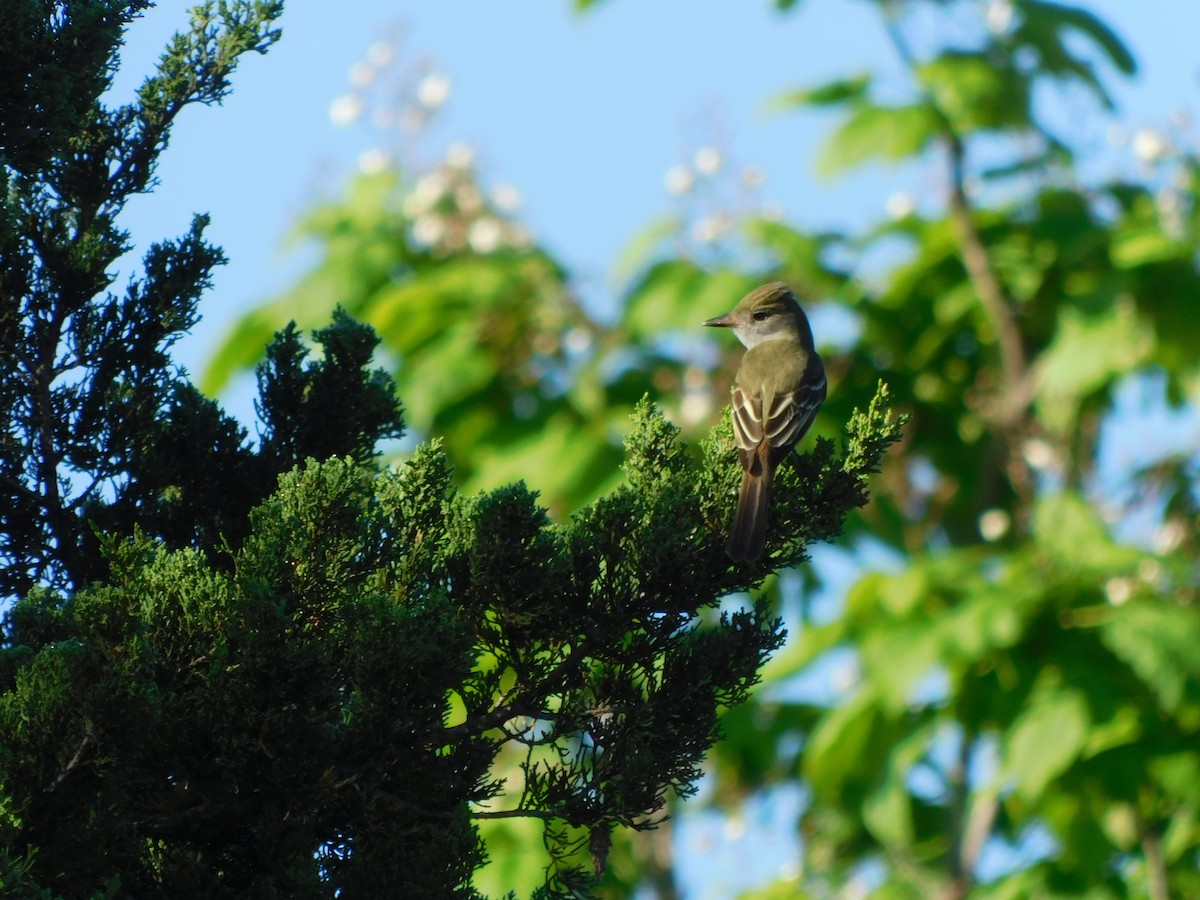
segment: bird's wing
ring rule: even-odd
[[[805,435],[826,395],[827,386],[823,374],[803,384],[794,391],[773,395],[764,411],[762,398],[747,393],[735,387],[732,395],[733,427],[736,445],[744,467],[748,468],[770,447],[770,454],[776,461],[784,455]]]

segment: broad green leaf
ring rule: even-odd
[[[847,633],[847,623],[845,617],[839,617],[829,623],[821,625],[806,624],[797,634],[793,635],[786,645],[769,659],[764,668],[764,678],[769,681],[776,681],[796,674],[804,670],[825,653],[839,646],[845,641]]]
[[[817,170],[822,176],[831,177],[875,158],[893,162],[918,155],[940,131],[941,127],[936,111],[925,105],[886,107],[865,104],[856,108],[828,140],[817,158]]]
[[[1077,36],[1082,35],[1099,48],[1119,71],[1128,75],[1136,72],[1136,62],[1126,46],[1115,33],[1093,14],[1077,7],[1038,0],[1024,0],[1019,23],[1009,41],[1013,55],[1027,48],[1033,50],[1039,63],[1037,71],[1065,80],[1073,79],[1083,83],[1106,109],[1114,109],[1113,101],[1098,76],[1092,61],[1079,55],[1072,47],[1078,45]]]
[[[903,773],[891,772],[881,785],[866,798],[863,807],[863,821],[874,836],[886,847],[908,849],[913,842],[912,801],[905,785]]]
[[[1114,303],[1094,315],[1067,306],[1060,311],[1058,332],[1039,363],[1036,399],[1038,415],[1047,428],[1060,433],[1072,429],[1079,416],[1081,402],[1097,391],[1105,389],[1152,353],[1154,342],[1153,331],[1145,324],[1132,304]]]
[[[1095,724],[1091,731],[1083,754],[1084,758],[1090,758],[1113,748],[1133,743],[1140,737],[1143,731],[1139,711],[1131,705],[1121,705],[1108,721]]]
[[[663,246],[665,239],[678,232],[682,225],[682,220],[676,214],[657,219],[644,228],[632,238],[618,256],[612,267],[611,280],[617,287],[622,287],[646,268]]]
[[[799,106],[830,106],[857,100],[864,98],[871,84],[872,76],[867,72],[849,78],[830,81],[817,86],[783,93],[770,100],[767,105],[767,109],[774,112]]]
[[[1026,0],[1022,4],[1022,15],[1028,20],[1046,22],[1061,30],[1073,30],[1086,36],[1097,46],[1104,51],[1111,63],[1125,75],[1134,75],[1137,70],[1137,63],[1129,49],[1116,33],[1095,14],[1080,7],[1036,0]]]
[[[1051,782],[1070,766],[1082,751],[1088,735],[1090,715],[1082,695],[1074,689],[1053,687],[1035,691],[1030,697],[1027,708],[1017,719],[1004,737],[1004,776],[1015,780],[1017,794],[1029,804],[1035,804]]]
[[[910,623],[873,631],[863,637],[860,644],[864,677],[891,712],[900,713],[914,700],[914,687],[922,677],[930,673],[939,663],[941,645],[935,620]]]
[[[917,73],[942,114],[946,116],[954,130],[961,137],[975,130],[1012,128],[1021,129],[1030,127],[1029,106],[1029,87],[1025,76],[1009,66],[996,64],[982,55],[948,52],[921,66]]]
[[[1040,499],[1034,510],[1033,533],[1037,548],[1063,576],[1077,572],[1090,572],[1104,575],[1125,572],[1135,567],[1142,555],[1131,548],[1116,545],[1094,508],[1075,492],[1063,491]]]
[[[1140,266],[1178,258],[1190,252],[1180,242],[1164,233],[1161,227],[1154,225],[1126,228],[1116,232],[1113,236],[1109,251],[1113,262],[1119,269],[1132,269]]]
[[[880,723],[881,712],[876,699],[867,691],[859,691],[829,712],[812,732],[804,756],[804,768],[806,776],[818,796],[829,798],[837,795],[855,768],[864,764],[873,735]]]
[[[704,316],[697,311],[689,311],[689,300],[701,290],[706,276],[702,269],[689,262],[674,260],[653,265],[631,292],[623,307],[622,324],[640,340],[647,340],[693,320],[698,323]]]
[[[263,357],[266,346],[283,325],[275,307],[271,306],[252,310],[233,324],[206,367],[199,388],[210,397],[220,393],[238,373],[253,367]]]
[[[1151,777],[1173,797],[1200,810],[1200,750],[1188,750],[1158,756],[1150,761],[1148,768]]]
[[[1179,713],[1184,702],[1195,708],[1200,702],[1200,613],[1194,607],[1148,598],[1133,601],[1112,610],[1111,617],[1101,629],[1101,638],[1110,651],[1127,665],[1146,684],[1166,712]]]
[[[896,743],[888,761],[886,774],[882,782],[866,799],[863,806],[863,820],[874,836],[886,846],[910,853],[915,835],[912,798],[908,782],[913,769],[922,759],[927,757],[938,734],[936,721],[930,720],[918,726]]]
[[[495,361],[490,354],[474,352],[478,345],[478,335],[474,329],[467,327],[445,331],[440,338],[426,346],[420,356],[409,360],[400,370],[398,380],[413,422],[426,429],[440,410],[480,392],[500,374]]]
[[[732,309],[744,294],[757,284],[756,278],[728,269],[708,272],[689,262],[678,260],[654,265],[631,293],[625,305],[622,325],[630,330],[638,341],[656,341],[671,331],[684,330],[694,332],[704,320]]]

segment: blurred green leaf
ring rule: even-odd
[[[1164,709],[1171,713],[1179,713],[1185,700],[1193,707],[1191,719],[1200,719],[1200,630],[1200,612],[1191,607],[1177,605],[1154,598],[1138,598],[1112,610],[1100,633],[1104,644],[1144,682]]]
[[[758,283],[756,277],[728,269],[707,271],[688,261],[674,260],[654,265],[628,295],[621,324],[639,341],[652,341],[668,332],[682,329],[693,330],[706,319],[732,309],[741,297]]]
[[[1159,225],[1147,225],[1142,227],[1125,228],[1115,233],[1111,245],[1112,261],[1118,268],[1127,269],[1178,258],[1181,254],[1189,252],[1179,241],[1164,233]]]
[[[915,156],[925,149],[942,129],[937,113],[930,107],[922,104],[899,107],[887,107],[865,104],[853,110],[842,124],[826,142],[818,157],[817,171],[828,178],[875,158],[893,162]]]
[[[800,106],[830,106],[857,100],[864,98],[872,82],[872,76],[868,73],[862,73],[850,78],[833,80],[811,88],[801,89],[780,94],[768,101],[767,107],[769,111],[776,112]]]
[[[868,691],[861,689],[832,709],[818,724],[811,734],[804,754],[804,772],[816,794],[825,799],[836,797],[847,781],[853,780],[853,774],[857,768],[868,764],[869,750],[874,746],[877,752],[882,745],[878,742],[883,724],[880,709],[875,697]]]
[[[1135,308],[1127,303],[1113,303],[1100,312],[1090,314],[1067,307],[1059,315],[1059,330],[1040,361],[1037,385],[1037,407],[1040,420],[1052,431],[1064,432],[1072,428],[1079,417],[1081,402],[1096,392],[1107,388],[1150,354],[1154,344],[1154,334],[1141,320]]]
[[[1126,571],[1135,566],[1141,555],[1131,548],[1116,546],[1095,510],[1076,493],[1069,491],[1062,491],[1042,498],[1034,510],[1033,533],[1039,552],[1045,555],[1054,566],[1065,574],[1080,572],[1107,574]]]
[[[981,54],[948,52],[917,68],[917,74],[933,98],[938,110],[947,117],[954,132],[961,137],[973,131],[988,129],[1025,129],[1031,125],[1029,114],[1029,89],[1025,76],[1009,66],[998,65]]]
[[[1090,717],[1085,701],[1078,691],[1068,688],[1046,687],[1032,695],[1026,709],[1016,720],[1005,736],[1004,747],[1004,775],[1015,780],[1017,794],[1027,803],[1036,803],[1052,780],[1060,775],[1083,750],[1090,725]]]
[[[1036,0],[1025,0],[1021,4],[1020,19],[1009,40],[1015,50],[1026,46],[1036,53],[1040,71],[1061,79],[1073,79],[1082,82],[1106,108],[1113,109],[1112,100],[1099,79],[1091,61],[1081,58],[1070,50],[1071,39],[1079,34],[1102,51],[1109,62],[1127,76],[1136,72],[1136,62],[1126,46],[1113,31],[1092,13],[1077,7]]]
[[[667,238],[679,232],[683,225],[681,218],[676,215],[662,217],[652,222],[632,238],[626,245],[612,266],[611,277],[614,284],[623,286],[644,270],[661,250]]]

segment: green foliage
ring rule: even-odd
[[[864,414],[854,413],[840,453],[828,439],[780,467],[774,528],[763,567],[734,567],[722,551],[739,469],[726,420],[696,453],[644,394],[648,385],[687,371],[687,361],[647,344],[671,315],[724,303],[750,276],[683,268],[637,272],[637,310],[620,325],[641,349],[612,372],[613,350],[580,361],[560,336],[572,327],[590,343],[614,340],[573,302],[562,271],[514,230],[502,251],[450,255],[416,242],[376,192],[348,213],[330,208],[312,217],[332,242],[326,265],[300,293],[334,284],[347,291],[347,309],[376,322],[415,381],[413,415],[430,428],[477,410],[463,458],[473,472],[495,456],[503,467],[535,469],[569,446],[575,461],[555,466],[571,504],[620,479],[612,460],[625,458],[625,481],[556,524],[522,481],[467,495],[455,487],[449,449],[425,442],[404,463],[379,471],[376,444],[403,431],[395,380],[371,365],[379,337],[339,307],[308,343],[295,325],[252,317],[241,332],[269,342],[258,370],[258,443],[170,364],[169,347],[196,321],[196,306],[223,254],[204,240],[205,216],[182,237],[152,245],[124,291],[113,291],[112,264],[130,248],[115,221],[130,195],[149,189],[175,117],[185,105],[221,101],[240,54],[266,50],[278,37],[279,2],[202,3],[131,104],[113,110],[100,103],[124,29],[141,5],[98,2],[18,9],[33,37],[4,37],[27,72],[0,72],[0,103],[16,103],[29,79],[48,82],[45,111],[6,119],[0,161],[5,188],[0,217],[0,407],[8,435],[0,451],[0,583],[8,602],[0,645],[0,884],[6,895],[29,897],[477,897],[477,871],[503,844],[483,841],[481,823],[533,822],[548,856],[533,896],[578,896],[592,889],[618,825],[643,832],[661,823],[668,798],[693,794],[703,758],[720,736],[719,712],[743,703],[785,632],[768,599],[748,597],[777,569],[804,560],[808,543],[836,537],[901,428],[881,383]],[[532,397],[530,415],[511,415],[514,399],[533,390],[535,372],[557,383]],[[622,453],[609,439],[626,411],[634,416]],[[347,217],[373,237],[345,241]]]
[[[152,186],[157,155],[164,149],[175,117],[185,105],[220,101],[241,53],[266,50],[278,37],[279,3],[205,4],[194,11],[191,30],[177,36],[132,104],[110,110],[99,100],[112,75],[123,29],[144,4],[83,3],[50,13],[7,58],[29,70],[3,78],[6,91],[28,84],[46,85],[46,125],[6,116],[0,161],[6,190],[0,225],[3,339],[0,409],[9,437],[0,452],[6,506],[0,538],[0,591],[11,599],[45,584],[63,590],[80,587],[105,573],[97,533],[132,534],[135,525],[175,546],[212,551],[245,535],[247,511],[273,488],[276,476],[310,455],[349,454],[370,459],[377,440],[400,433],[399,412],[390,379],[368,368],[375,337],[343,316],[315,336],[326,352],[323,361],[306,365],[299,337],[290,328],[274,343],[260,377],[265,434],[260,448],[249,447],[244,429],[193,388],[169,365],[168,348],[195,323],[197,302],[224,256],[203,239],[208,218],[197,215],[185,236],[152,244],[125,290],[113,291],[113,263],[130,248],[114,220],[132,194]],[[37,153],[23,141],[24,128],[39,130]],[[36,17],[33,6],[19,4],[25,15]]]
[[[528,816],[545,821],[559,885],[578,878],[577,845],[618,825],[652,825],[669,791],[692,792],[700,760],[718,736],[717,709],[742,703],[783,632],[765,603],[715,614],[720,598],[761,581],[762,573],[737,570],[723,557],[721,525],[731,511],[728,471],[736,467],[726,434],[713,447],[720,455],[703,461],[690,454],[661,414],[643,402],[627,442],[629,483],[557,527],[522,484],[467,498],[452,491],[445,454],[428,445],[397,470],[373,476],[349,458],[309,463],[280,477],[278,490],[251,513],[251,530],[229,567],[143,537],[108,545],[110,578],[67,598],[38,594],[10,615],[0,708],[0,778],[8,804],[21,811],[4,844],[11,859],[29,858],[38,883],[64,895],[84,896],[112,882],[141,895],[464,896],[484,853],[472,819]],[[883,414],[882,394],[873,417],[858,418],[848,441],[877,452],[830,461],[823,478],[799,481],[784,496],[783,520],[843,504],[807,531],[810,540],[831,538],[849,507],[864,501],[863,483],[899,426]],[[495,761],[515,748],[522,754],[520,798],[497,809],[503,775]],[[800,558],[802,538],[779,539],[776,565]]]
[[[420,433],[445,435],[458,479],[472,490],[525,476],[543,488],[554,519],[567,523],[549,531],[532,499],[519,491],[454,503],[456,546],[498,540],[484,523],[498,515],[504,530],[523,537],[512,569],[459,562],[458,579],[482,578],[505,598],[505,615],[489,623],[499,636],[548,635],[545,605],[502,591],[526,567],[568,596],[565,577],[626,586],[618,600],[639,621],[672,611],[656,583],[699,588],[712,574],[704,546],[726,518],[732,467],[702,467],[678,449],[678,435],[644,408],[626,459],[628,487],[605,493],[618,479],[619,456],[612,437],[641,396],[677,405],[671,412],[691,437],[713,417],[736,357],[700,372],[703,357],[678,331],[726,308],[750,284],[781,277],[795,287],[810,312],[834,307],[854,324],[841,346],[821,345],[832,385],[816,433],[829,433],[833,422],[858,435],[840,450],[823,439],[780,472],[771,547],[773,566],[802,560],[808,541],[843,529],[884,571],[863,571],[835,613],[815,621],[777,579],[758,578],[725,587],[753,588],[756,610],[768,597],[802,607],[792,640],[765,670],[775,690],[722,712],[725,739],[712,747],[713,803],[728,806],[784,780],[802,780],[810,797],[797,828],[801,837],[800,877],[764,889],[763,896],[830,896],[872,885],[884,897],[1187,896],[1200,890],[1195,573],[1199,556],[1195,453],[1153,453],[1156,435],[1130,436],[1117,396],[1134,385],[1169,406],[1195,405],[1200,344],[1200,163],[1193,152],[1162,145],[1149,178],[1107,181],[1075,140],[1076,116],[1112,110],[1111,79],[1137,70],[1130,50],[1097,15],[1075,6],[1029,0],[980,7],[960,0],[875,4],[907,81],[885,68],[834,77],[777,99],[775,109],[833,108],[841,116],[816,162],[826,175],[878,160],[936,168],[923,176],[948,189],[853,236],[812,232],[750,213],[717,248],[688,244],[684,214],[667,215],[643,232],[620,263],[618,299],[610,321],[592,316],[574,297],[569,276],[547,251],[518,241],[482,250],[465,238],[475,220],[455,199],[476,178],[449,160],[429,173],[388,173],[352,181],[345,198],[316,210],[302,230],[323,246],[324,259],[277,305],[247,315],[214,364],[212,387],[257,358],[258,346],[298,308],[310,325],[328,314],[329,296],[379,327]],[[661,860],[666,840],[614,840],[604,890],[618,894],[673,883]],[[872,491],[872,504],[845,522],[829,513],[864,500],[861,481],[845,480],[843,466],[864,472],[894,434],[883,420],[881,378],[909,421]],[[538,797],[570,796],[538,756],[509,755],[509,768],[533,762]],[[1135,444],[1146,467],[1112,476],[1102,462]],[[699,441],[705,458],[729,457],[728,424]],[[497,860],[498,887],[533,884],[513,859]],[[513,846],[528,835],[490,825],[488,847]],[[793,697],[790,678],[830,682],[826,690]],[[1070,89],[1072,121],[1041,98]],[[610,769],[633,796],[649,786],[626,769]],[[43,629],[62,626],[53,614],[29,612]]]

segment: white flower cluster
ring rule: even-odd
[[[533,243],[527,228],[511,217],[520,207],[521,199],[519,191],[509,184],[496,184],[486,195],[479,187],[475,170],[473,148],[464,143],[455,143],[448,148],[442,161],[417,180],[403,201],[402,212],[412,223],[411,234],[414,242],[440,255],[448,255],[468,250],[478,254],[488,254],[500,251],[528,249]]]
[[[704,207],[691,216],[687,233],[691,240],[700,245],[713,245],[732,233],[740,219],[752,215],[774,219],[782,218],[782,211],[771,204],[759,203],[753,195],[766,183],[766,172],[758,165],[747,165],[738,171],[735,178],[724,177],[730,168],[724,153],[716,146],[706,145],[696,149],[690,164],[677,164],[669,168],[664,177],[664,185],[668,193],[682,201],[693,201]]]
[[[349,73],[350,91],[331,102],[330,120],[340,128],[365,120],[377,129],[391,134],[384,146],[367,149],[358,157],[358,170],[368,176],[396,167],[419,174],[402,201],[401,210],[411,225],[411,240],[441,256],[467,251],[482,254],[532,247],[532,239],[527,229],[514,218],[522,203],[519,191],[511,185],[498,184],[485,194],[479,185],[474,148],[465,143],[452,143],[432,167],[414,162],[416,141],[452,96],[452,79],[427,56],[403,64],[397,49],[398,40],[378,41],[369,47],[364,58],[353,64]]]
[[[338,128],[364,122],[382,132],[399,131],[410,138],[424,131],[437,113],[448,101],[452,92],[452,81],[430,58],[423,57],[410,64],[400,66],[396,40],[380,40],[369,46],[364,59],[354,62],[348,73],[349,90],[332,101],[329,110],[330,121]],[[373,148],[360,155],[359,168],[366,174],[381,170],[392,163],[394,154],[385,148]]]

